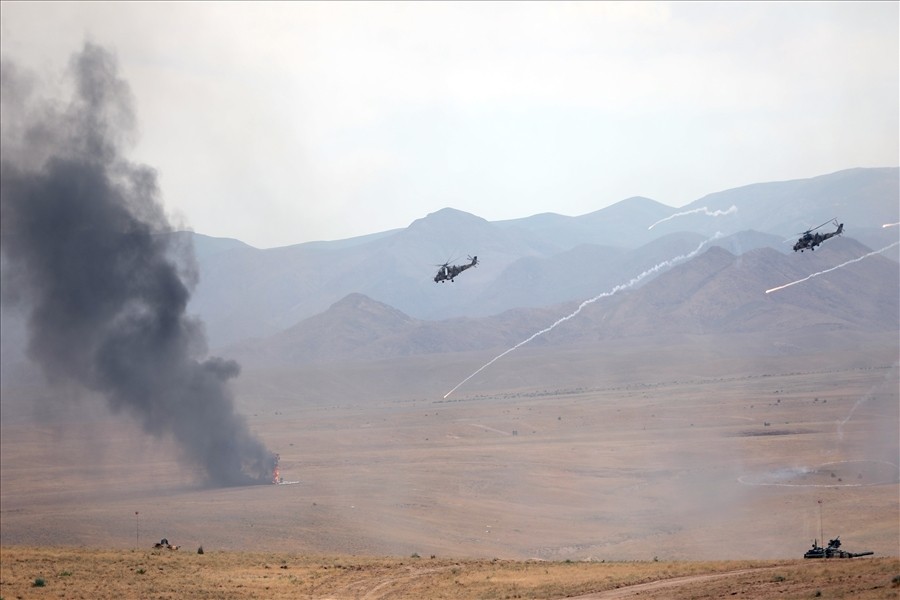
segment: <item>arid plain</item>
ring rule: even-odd
[[[49,391],[41,385],[5,387],[2,438],[2,545],[146,548],[163,538],[186,549],[283,552],[381,556],[420,556],[595,561],[798,559],[816,538],[840,536],[847,550],[898,556],[898,359],[895,333],[858,335],[833,332],[811,335],[803,346],[761,335],[634,340],[568,349],[523,348],[497,362],[445,399],[446,392],[493,356],[488,352],[281,371],[247,371],[237,381],[237,402],[254,430],[281,458],[281,476],[291,484],[212,489],[180,461],[171,441],[147,437],[123,414],[111,415],[91,398],[75,399],[75,391]],[[68,409],[49,408],[39,394],[72,394]]]

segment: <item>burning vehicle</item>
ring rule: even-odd
[[[283,479],[280,475],[279,467],[280,455],[278,454],[274,454],[273,461],[272,484],[279,484],[283,482]]]
[[[298,481],[285,481],[280,472],[280,454],[273,454],[272,457],[273,465],[272,470],[271,483],[275,485],[291,485],[301,483]]]

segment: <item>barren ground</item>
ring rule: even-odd
[[[489,353],[329,368],[245,372],[238,382],[238,403],[255,432],[280,456],[282,477],[297,484],[208,490],[201,475],[180,464],[171,441],[148,438],[123,415],[109,415],[88,398],[61,407],[52,401],[73,393],[34,385],[4,386],[0,457],[4,585],[15,547],[106,548],[122,557],[142,556],[163,536],[193,555],[201,544],[209,552],[259,552],[341,556],[422,557],[420,562],[471,559],[587,561],[769,561],[800,558],[815,538],[841,536],[845,550],[875,552],[875,558],[900,555],[900,509],[898,505],[898,359],[895,332],[866,344],[795,347],[755,340],[751,359],[743,347],[685,342],[676,347],[637,343],[551,353],[537,346],[507,357],[445,399],[446,392],[493,356]]]

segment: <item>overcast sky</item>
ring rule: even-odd
[[[172,217],[202,234],[236,238],[262,248],[319,240],[335,240],[404,226],[447,205],[494,221],[548,212],[580,216],[632,196],[645,196],[676,208],[711,193],[749,184],[811,177],[849,168],[899,166],[900,56],[898,2],[703,2],[501,2],[345,2],[1,3],[0,42],[3,57],[39,72],[49,83],[61,77],[69,57],[89,40],[114,52],[135,96],[140,137],[130,157],[157,169],[165,207]]]

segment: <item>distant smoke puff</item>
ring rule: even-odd
[[[160,203],[155,170],[126,161],[122,149],[135,141],[135,120],[129,85],[118,77],[115,56],[90,43],[70,60],[69,71],[74,81],[73,97],[67,104],[35,98],[29,77],[4,59],[2,73],[2,158],[0,162],[0,244],[4,259],[3,285],[29,301],[29,354],[52,380],[72,380],[105,396],[111,408],[131,414],[154,436],[173,435],[188,463],[201,466],[214,486],[270,482],[274,458],[235,412],[228,381],[240,372],[238,363],[218,358],[205,358],[206,342],[201,323],[184,315],[190,293],[170,255],[170,228]]]
[[[737,212],[737,207],[733,205],[728,209],[723,211],[721,210],[710,211],[707,207],[703,207],[686,211],[676,213],[662,219],[650,225],[647,230],[650,230],[657,225],[666,221],[682,216],[693,214],[702,213],[707,216],[711,216],[715,217],[733,214]]]

